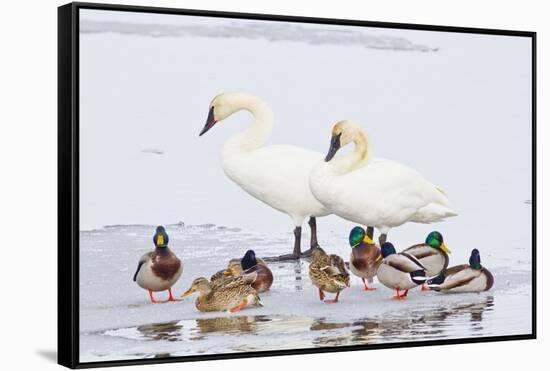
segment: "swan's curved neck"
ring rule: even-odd
[[[273,114],[265,102],[255,97],[243,94],[242,96],[237,96],[234,103],[235,107],[234,112],[245,110],[251,113],[254,119],[253,124],[241,132],[230,137],[225,143],[223,151],[224,155],[228,155],[242,153],[254,150],[264,145],[271,133],[273,126]]]
[[[336,157],[336,158],[331,161],[333,170],[340,174],[344,174],[365,166],[368,164],[370,157],[370,145],[366,134],[362,131],[357,131],[354,136],[354,142],[355,148],[353,152],[346,155]]]

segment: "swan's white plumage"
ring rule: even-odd
[[[330,212],[350,221],[367,226],[374,226],[382,233],[387,233],[391,228],[399,226],[407,222],[428,223],[441,221],[448,217],[457,215],[450,207],[449,201],[441,189],[428,181],[414,169],[390,160],[380,159],[368,159],[365,153],[353,153],[338,157],[328,162],[320,162],[315,166],[310,175],[310,187],[313,194]],[[362,130],[352,123],[352,130],[357,131]],[[353,133],[348,135],[352,141],[354,137]],[[363,141],[367,136],[362,133]],[[368,147],[364,142],[364,151]]]
[[[297,147],[285,145],[273,145],[260,148],[250,152],[223,157],[223,168],[226,175],[249,194],[273,208],[289,215],[296,226],[300,226],[305,218],[311,216],[323,216],[328,214],[325,208],[312,194],[309,188],[309,173],[315,164],[322,159],[322,155],[318,153]]]
[[[273,116],[271,111],[263,101],[256,97],[245,93],[225,93],[214,98],[212,104],[216,121],[220,121],[237,111],[244,110],[251,112],[254,117],[253,125],[228,139],[224,146],[222,153],[222,164],[225,174],[240,187],[249,194],[273,208],[289,215],[295,226],[301,226],[305,217],[329,215],[326,209],[312,194],[309,185],[309,174],[314,165],[322,159],[322,154],[291,145],[264,145],[271,132],[273,124]]]

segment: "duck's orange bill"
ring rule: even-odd
[[[195,292],[195,289],[191,288],[189,289],[183,294],[180,296],[183,298],[188,296]]]

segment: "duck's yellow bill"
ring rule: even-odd
[[[229,270],[227,270],[223,272],[223,275],[226,276],[232,276],[232,272]]]
[[[364,243],[374,245],[375,243],[368,235],[364,235],[366,236],[363,239],[363,241]]]
[[[378,262],[383,259],[383,256],[380,254],[375,261],[376,262]]]
[[[450,254],[451,252],[446,246],[443,242],[440,247],[442,251],[444,251],[446,253]]]
[[[161,246],[164,245],[164,240],[163,235],[159,234],[157,238],[157,245]]]
[[[191,288],[189,289],[188,289],[185,293],[181,295],[182,298],[186,297],[190,295],[194,292],[196,291],[192,288]]]

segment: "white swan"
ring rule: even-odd
[[[377,228],[380,233],[380,245],[384,243],[390,229],[408,222],[429,223],[441,221],[448,217],[457,215],[450,207],[449,202],[443,191],[431,183],[413,169],[390,160],[370,159],[368,138],[360,126],[353,122],[345,120],[335,124],[332,130],[331,146],[325,160],[314,167],[310,175],[310,187],[313,194],[330,212],[350,221]],[[337,150],[351,142],[355,142],[355,152],[333,158]]]
[[[241,110],[249,111],[254,117],[253,125],[228,139],[224,145],[222,153],[222,164],[225,174],[245,191],[257,199],[290,216],[294,224],[295,243],[292,254],[280,256],[278,259],[300,258],[301,225],[306,217],[310,217],[309,222],[311,229],[311,247],[317,247],[316,217],[324,216],[329,214],[325,207],[312,195],[309,185],[309,174],[314,165],[322,159],[322,154],[290,145],[276,145],[264,146],[271,133],[273,125],[273,114],[265,102],[253,95],[235,92],[217,95],[211,102],[206,123],[200,134],[204,134],[220,121]]]

